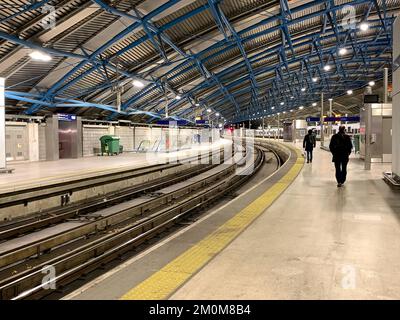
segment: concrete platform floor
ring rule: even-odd
[[[0,174],[0,193],[2,192],[28,187],[44,185],[50,183],[61,182],[78,178],[94,176],[100,173],[106,173],[120,171],[130,168],[142,167],[154,164],[163,163],[170,159],[182,159],[199,153],[210,148],[214,150],[223,145],[231,143],[230,140],[223,139],[211,145],[207,144],[197,145],[191,149],[187,149],[175,152],[165,153],[161,152],[157,153],[126,153],[116,156],[97,156],[74,159],[62,159],[55,161],[25,162],[12,164],[8,166],[15,169],[12,174]]]
[[[250,226],[214,259],[177,291],[172,295],[171,299],[400,299],[400,193],[392,191],[382,180],[382,172],[389,169],[390,165],[373,164],[371,172],[363,170],[363,161],[353,158],[349,164],[348,180],[343,188],[337,188],[334,176],[334,169],[330,153],[316,148],[313,164],[306,164],[302,171],[290,187]]]

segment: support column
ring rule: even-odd
[[[392,78],[393,80],[392,100],[392,172],[398,176],[400,176],[400,68],[395,68],[393,63],[393,73]],[[396,19],[393,26],[393,62],[400,60],[400,20]]]
[[[384,88],[383,99],[383,103],[385,103],[386,105],[388,98],[388,69],[386,66],[384,69]]]
[[[322,91],[321,96],[321,114],[320,119],[321,133],[320,137],[321,141],[321,147],[325,146],[324,145],[324,117],[323,119],[324,111],[324,107],[323,103],[324,99],[324,95]]]
[[[333,100],[331,97],[329,100],[329,117],[332,117],[332,108]],[[331,137],[332,133],[332,122],[329,122],[329,127],[328,125],[329,130],[328,128],[329,137]]]
[[[262,118],[262,137],[265,138],[264,129],[264,115]]]
[[[4,78],[0,78],[0,169],[5,169],[6,167],[6,157],[5,138],[5,80]]]
[[[52,160],[50,161],[59,160],[59,128],[58,121],[59,123],[58,115],[53,115],[52,117],[48,117],[46,120],[46,127],[45,131],[46,135],[46,160]]]
[[[277,138],[279,141],[280,133],[280,113],[278,113],[278,119],[277,134]]]
[[[364,168],[366,170],[370,170],[371,168],[371,132],[372,114],[371,105],[364,105],[365,109],[366,109],[365,114],[366,112],[365,121],[365,149]]]

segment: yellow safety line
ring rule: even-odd
[[[121,297],[122,300],[157,300],[166,299],[188,280],[192,276],[203,267],[232,241],[247,227],[271,205],[294,180],[300,171],[304,163],[304,160],[299,150],[295,149],[297,153],[297,161],[287,173],[280,180],[249,205],[208,236],[166,265],[161,269],[148,278]]]

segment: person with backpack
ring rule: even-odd
[[[303,140],[303,147],[305,150],[307,154],[307,163],[312,163],[313,155],[313,148],[315,148],[316,144],[316,140],[312,130],[311,129],[309,130],[307,136],[306,134]]]
[[[344,125],[339,127],[339,132],[332,136],[330,143],[329,148],[333,156],[332,161],[335,165],[336,174],[335,174],[337,182],[337,187],[341,187],[345,183],[347,174],[347,166],[352,149],[353,148],[350,137],[345,133],[345,129]]]

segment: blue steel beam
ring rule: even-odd
[[[351,3],[366,3],[366,1],[354,1]],[[319,3],[323,3],[323,1],[315,1],[314,0],[313,5],[317,3],[317,4]],[[368,11],[367,13],[368,15],[371,9],[371,6],[370,6]],[[304,17],[308,18],[311,17],[309,16],[311,15],[308,15]],[[296,7],[295,10],[297,9]],[[337,7],[339,7],[338,5]],[[337,10],[336,8],[335,10]],[[290,24],[290,21],[289,22]]]
[[[218,86],[221,90],[222,94],[228,96],[233,104],[238,111],[238,106],[232,95],[227,91],[217,77],[207,70],[204,64],[194,55],[189,55],[187,54],[171,41],[171,40],[149,21],[145,21],[144,19],[140,22],[143,27],[147,27],[149,32],[151,30],[155,35],[159,35],[160,38],[165,42],[179,54],[185,58],[191,59],[195,60],[196,63],[199,67],[201,73],[205,73],[207,76],[205,77],[207,81],[210,77]],[[120,107],[125,111],[130,105],[132,101],[128,100]],[[109,8],[111,7],[100,0],[93,0],[104,8]],[[113,9],[113,13],[123,16],[127,17],[132,16],[124,14],[118,10]],[[148,36],[151,36],[152,34],[148,32]],[[182,95],[185,97],[186,99],[186,95]]]
[[[243,81],[243,77],[248,77],[245,75],[241,78],[237,79],[236,82],[237,83],[239,83]],[[227,70],[222,71],[222,73],[227,73],[229,74],[231,70],[225,69]],[[325,55],[325,53],[329,53],[331,49],[322,51]],[[300,60],[298,59],[293,59],[292,58],[291,63],[298,61]],[[306,53],[303,55],[307,56],[312,57],[313,55],[309,55]],[[314,53],[314,55],[319,55],[321,53],[317,52],[319,53]],[[271,70],[275,67],[270,67],[269,70]],[[261,57],[257,59],[260,60],[263,58]],[[236,68],[236,66],[234,66],[230,68]],[[386,41],[384,44],[387,45]],[[195,88],[194,88],[193,91],[197,89]],[[272,55],[275,53],[271,53]],[[228,87],[229,88],[230,88],[229,84]],[[335,48],[332,49],[335,50]],[[278,67],[281,68],[281,66]],[[264,69],[263,72],[265,71]],[[368,43],[367,41],[366,43]]]
[[[343,7],[341,6],[336,6],[338,7],[334,8],[334,10],[339,10],[339,8]],[[307,19],[311,16],[308,15],[303,18],[303,19]],[[365,1],[357,1],[357,3],[365,3]],[[316,15],[318,15],[321,13],[317,12]],[[298,21],[293,21],[295,22],[291,22],[294,23]],[[321,1],[320,3],[322,3]],[[247,31],[246,29],[245,31]],[[211,47],[210,49],[212,49]],[[303,7],[302,8],[303,10]]]
[[[270,71],[271,71],[275,68],[271,66],[269,67],[264,67],[263,70],[257,71],[262,73],[269,70]],[[238,84],[244,80],[242,79],[238,79],[235,81],[230,85],[227,86],[230,87],[231,85],[235,85]],[[357,60],[351,59],[353,60],[348,60],[347,63],[359,62],[363,62],[361,60]],[[386,62],[389,60],[387,59],[381,59],[382,62]],[[301,59],[297,59],[297,61],[301,61]]]
[[[214,19],[219,27],[220,30],[223,30],[223,33],[227,42],[231,41],[225,31],[226,28],[228,30],[231,36],[236,43],[238,47],[243,58],[250,76],[250,78],[252,89],[252,97],[255,102],[258,106],[258,91],[259,91],[256,79],[255,79],[252,67],[249,61],[241,39],[238,35],[235,29],[231,24],[226,16],[219,6],[219,1],[215,0],[207,0],[213,13]]]
[[[27,12],[29,11],[36,10],[43,6],[52,1],[53,0],[42,0],[42,1],[35,2],[37,1],[33,1],[29,4],[25,5],[21,7],[22,10],[15,13],[6,17],[1,19],[0,21],[0,25],[6,23],[6,22],[15,18],[22,14]],[[0,6],[1,8],[1,4]]]
[[[138,28],[142,25],[142,22],[135,19],[135,22],[116,35],[111,39],[101,46],[90,55],[89,59],[96,59],[98,55],[103,53],[106,49],[115,43],[121,40],[134,30]],[[85,67],[88,62],[87,60],[84,60],[67,73],[50,88],[43,100],[48,100],[52,98],[55,94],[58,89],[71,77],[82,68]],[[170,0],[145,16],[142,20],[149,20],[166,9],[174,5],[180,1],[178,0]],[[30,113],[34,112],[38,109],[39,105],[34,105],[25,113]],[[77,76],[73,81],[69,82],[69,86],[70,85],[77,82],[76,78],[80,78],[83,76]],[[95,69],[94,66],[91,70]],[[102,1],[97,1],[98,3]],[[119,72],[123,73],[122,71]],[[0,35],[1,38],[1,32]]]

